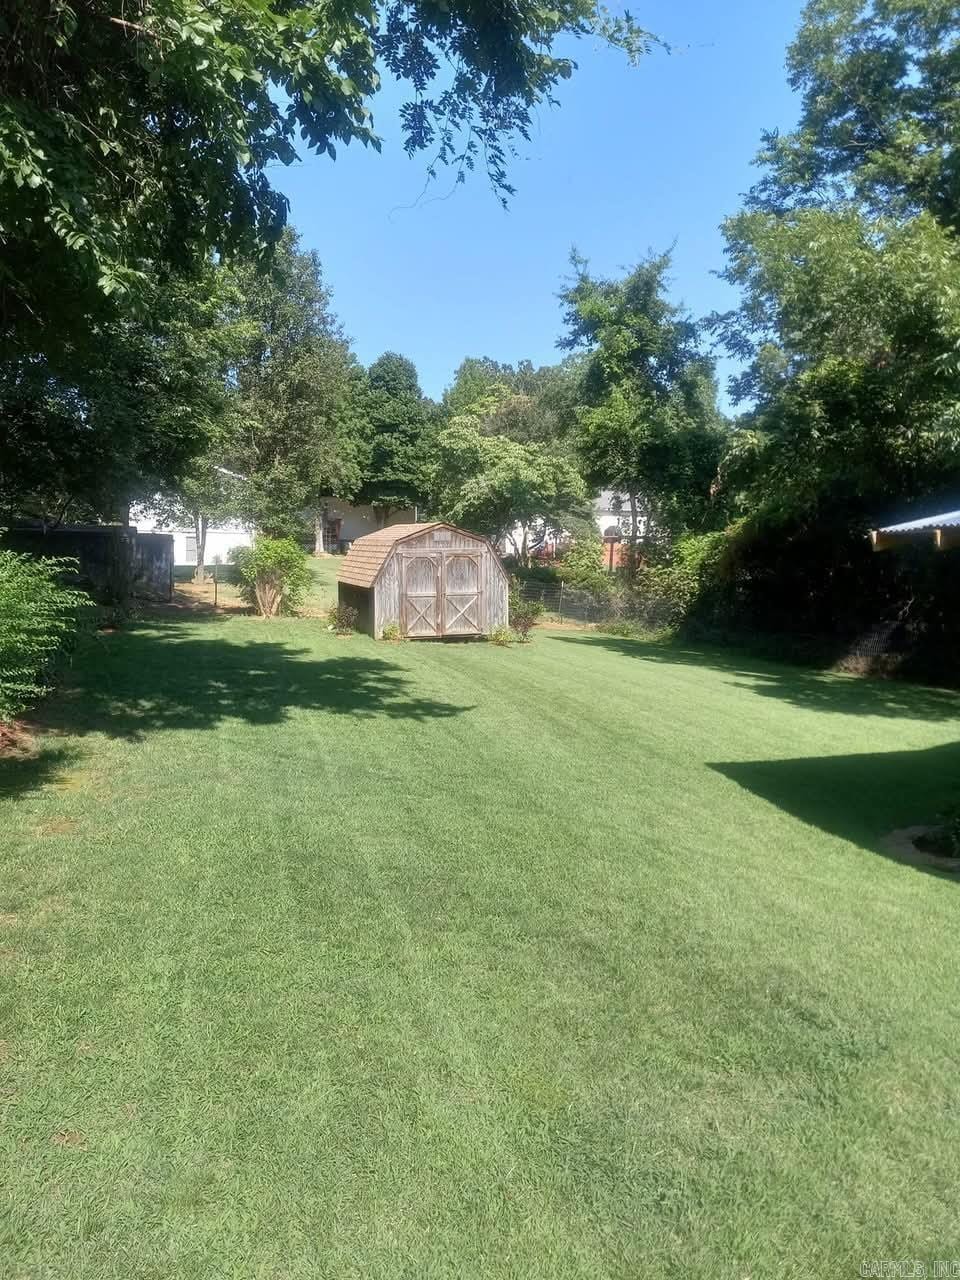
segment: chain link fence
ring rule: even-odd
[[[673,609],[668,602],[644,601],[619,593],[592,592],[565,582],[545,583],[527,580],[520,583],[518,590],[521,599],[540,603],[545,611],[555,616],[560,621],[573,621],[590,624],[621,620],[627,620],[655,629],[668,625],[672,620]]]

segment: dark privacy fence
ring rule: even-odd
[[[171,599],[173,584],[173,538],[170,534],[140,533],[133,527],[117,526],[60,526],[47,529],[32,527],[13,527],[2,535],[2,545],[11,550],[39,557],[70,557],[79,562],[75,582],[101,603],[117,603],[132,596],[148,599],[167,601]]]

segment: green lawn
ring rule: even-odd
[[[52,731],[37,760],[0,763],[0,1100],[0,1277],[45,1280],[420,1278],[851,1276],[864,1259],[960,1258],[958,1056],[960,1041],[960,884],[881,854],[884,832],[931,816],[960,780],[960,697],[929,690],[816,675],[724,655],[660,649],[584,633],[540,633],[526,649],[470,644],[393,646],[331,635],[321,622],[203,618],[141,625],[101,639],[76,663],[71,687],[43,711]]]

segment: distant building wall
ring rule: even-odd
[[[356,505],[329,498],[324,504],[324,530],[325,540],[326,550],[336,552],[342,543],[349,543],[384,526],[378,522],[376,509],[369,505]],[[416,516],[414,508],[404,508],[392,512],[386,522],[386,526],[415,522]]]

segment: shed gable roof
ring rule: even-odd
[[[398,543],[432,529],[449,529],[487,544],[493,550],[495,562],[502,572],[506,576],[493,544],[485,537],[442,521],[391,525],[365,535],[355,540],[345,558],[338,575],[338,582],[369,589],[374,585],[382,567]]]

